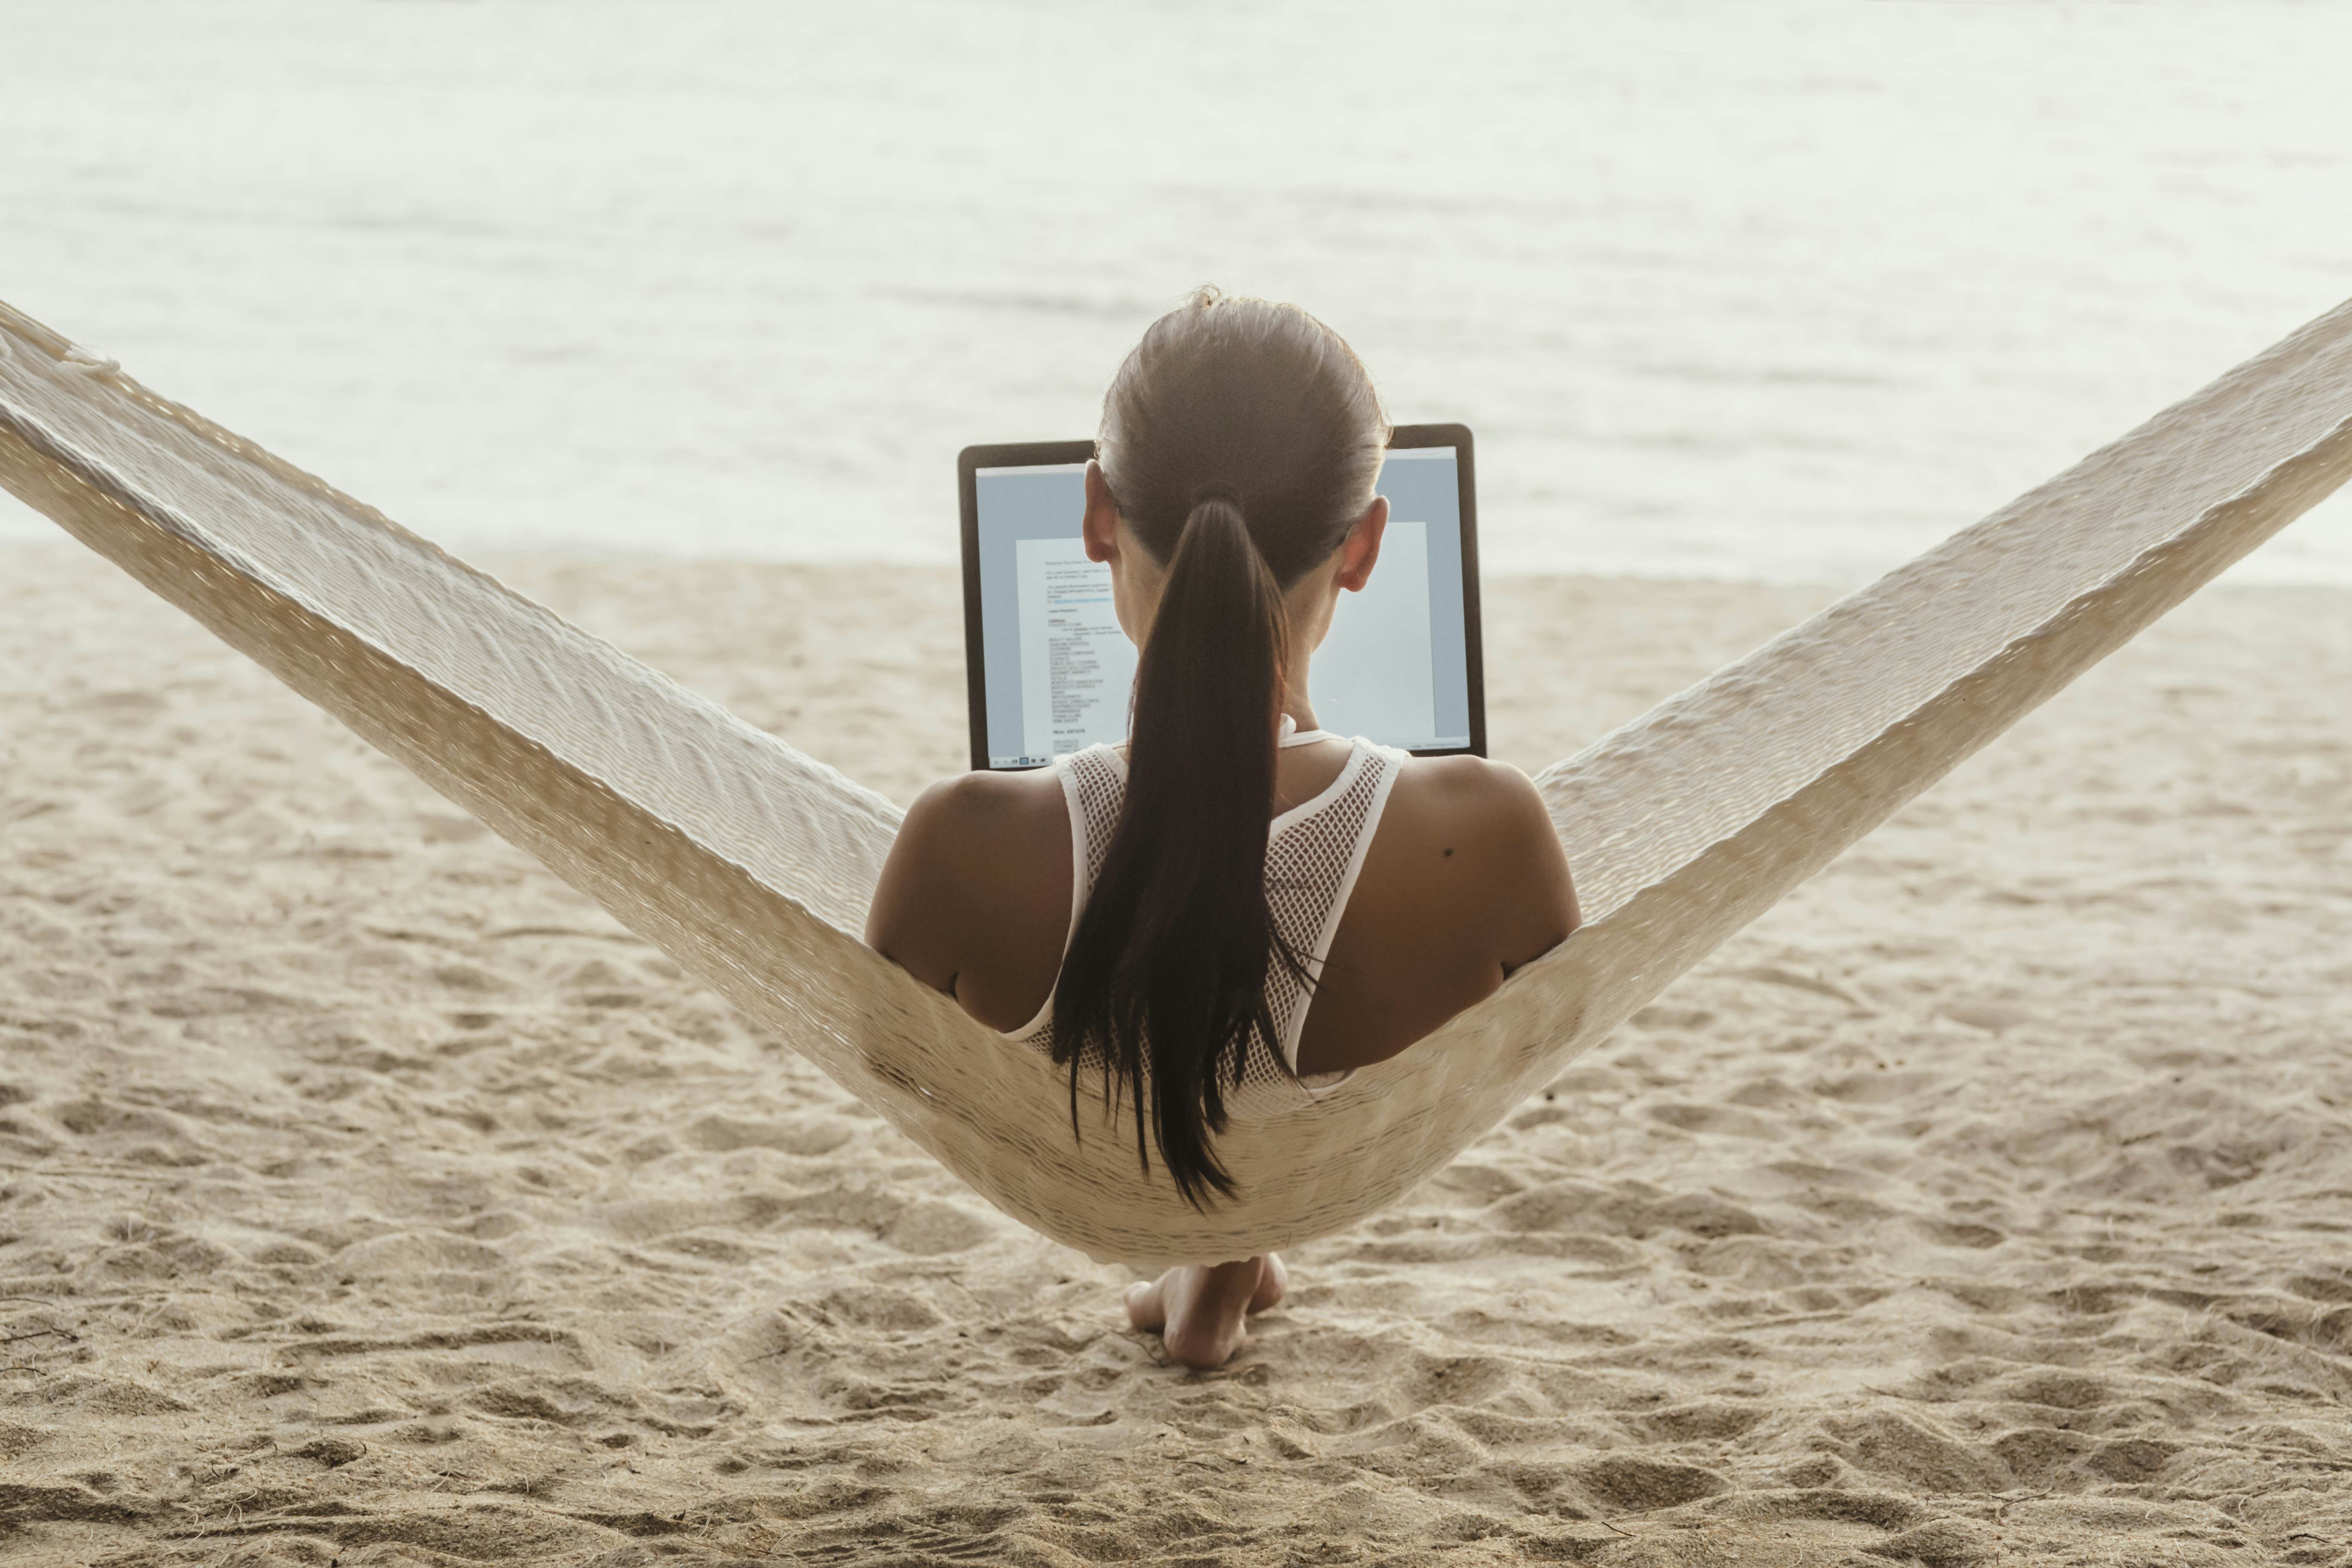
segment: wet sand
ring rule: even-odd
[[[1400,1208],[1292,1256],[1295,1292],[1223,1373],[1181,1373],[1118,1314],[1126,1278],[1024,1231],[533,863],[94,557],[61,544],[0,546],[0,1563],[2352,1563],[2352,591],[2210,590],[2024,724],[1725,949]],[[521,588],[900,801],[962,759],[962,675],[955,595],[948,574],[545,558],[491,563]],[[1519,577],[1489,585],[1494,750],[1530,768],[1564,754],[1822,602],[1801,588]]]

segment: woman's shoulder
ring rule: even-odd
[[[1533,780],[1512,764],[1467,754],[1426,757],[1399,756],[1397,777],[1391,787],[1389,812],[1437,820],[1462,832],[1480,832],[1506,838],[1552,834],[1549,814]]]
[[[1311,1070],[1365,1066],[1394,1054],[1494,991],[1510,972],[1559,943],[1577,924],[1578,914],[1565,856],[1536,785],[1515,767],[1474,757],[1399,758],[1394,781],[1330,952],[1328,985],[1308,1013],[1298,1062]]]
[[[1062,784],[1057,769],[1039,769],[1016,772],[974,771],[944,778],[927,787],[909,807],[899,833],[902,839],[912,837],[919,847],[941,852],[961,851],[950,858],[989,854],[1008,834],[1020,837],[1045,829],[1066,833],[1066,817]]]
[[[944,779],[926,789],[908,809],[883,871],[867,921],[867,941],[928,983],[947,990],[960,973],[1003,966],[1002,945],[1017,949],[1037,931],[1048,941],[1067,923],[1070,837],[1059,777],[1050,770],[1033,773],[971,773]]]

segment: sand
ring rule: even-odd
[[[598,910],[101,562],[62,544],[0,547],[0,1563],[2352,1563],[2352,592],[2216,588],[2049,706],[1738,939],[1395,1211],[1293,1255],[1295,1291],[1223,1373],[1181,1373],[1118,1315],[1123,1270],[1097,1266],[1013,1224]],[[954,591],[945,573],[532,559],[494,563],[522,588],[899,800],[961,763],[962,677]],[[1559,756],[1822,602],[1803,589],[1553,578],[1492,584],[1489,640],[1495,752],[1526,766]]]

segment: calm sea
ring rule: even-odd
[[[1358,345],[1398,419],[1462,418],[1477,430],[1490,566],[1857,582],[1920,550],[2352,293],[2352,7],[2326,5],[1223,4],[529,0],[7,0],[0,16],[0,297],[121,358],[133,373],[459,549],[530,546],[785,558],[952,559],[954,452],[966,442],[1088,435],[1107,375],[1149,319],[1202,280],[1305,302]],[[2264,549],[2244,575],[2352,583],[2352,503],[2339,503]],[[0,499],[0,536],[48,526]]]

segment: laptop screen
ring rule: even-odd
[[[1115,617],[1108,568],[1087,559],[1081,537],[1085,462],[982,463],[973,468],[967,569],[980,670],[973,686],[975,764],[997,769],[1037,766],[1095,743],[1125,740],[1137,653]],[[1376,486],[1391,510],[1378,563],[1363,591],[1341,594],[1330,631],[1312,659],[1310,698],[1318,723],[1335,732],[1421,752],[1482,750],[1474,527],[1465,516],[1466,431],[1458,444],[1392,446]]]

